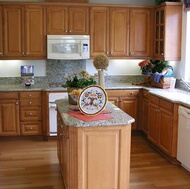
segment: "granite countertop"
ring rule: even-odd
[[[187,107],[190,107],[190,93],[177,89],[172,90],[166,89],[156,88],[152,87],[148,87],[136,85],[132,85],[131,83],[111,83],[111,84],[104,87],[108,90],[121,89],[119,90],[132,89],[143,89],[147,90],[152,94],[170,101],[174,103],[178,103]],[[61,92],[61,91],[65,92],[67,91],[66,88],[58,87],[51,87],[47,84],[35,84],[28,87],[23,86],[25,85],[0,85],[0,92],[17,91],[39,91],[56,92]]]
[[[62,100],[56,100],[56,103],[59,110],[63,119],[64,123],[68,126],[82,127],[103,126],[115,126],[128,125],[134,122],[135,121],[134,118],[133,118],[117,107],[110,102],[108,102],[105,108],[105,110],[108,110],[112,112],[107,115],[114,117],[112,118],[114,119],[102,120],[87,122],[83,121],[72,116],[66,113],[72,110],[69,109],[69,105],[68,100],[60,99]]]

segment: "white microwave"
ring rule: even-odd
[[[90,45],[89,40],[90,42],[90,36],[88,35],[47,35],[47,59],[63,59],[67,60],[74,59],[89,59],[90,57]]]

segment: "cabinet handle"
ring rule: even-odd
[[[134,93],[135,92],[131,92],[130,95],[133,95]]]

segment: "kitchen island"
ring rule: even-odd
[[[69,108],[68,100],[61,100],[56,101],[58,113],[57,119],[58,123],[58,156],[62,174],[65,189],[103,189],[107,188],[120,189],[129,189],[130,156],[131,138],[131,125],[135,120],[110,102],[107,103],[105,110],[110,117],[106,120],[99,120],[87,122],[79,119],[68,114],[71,110]]]

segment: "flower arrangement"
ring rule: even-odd
[[[93,61],[93,64],[96,69],[99,70],[106,70],[109,65],[109,61],[107,56],[102,54],[100,54],[96,56],[95,57]]]
[[[166,61],[156,60],[145,60],[141,62],[137,65],[139,65],[142,72],[142,74],[148,74],[157,73],[155,72],[161,73],[164,68],[165,66],[166,68],[166,63],[167,65]]]
[[[93,76],[89,75],[89,73],[87,71],[83,70],[78,73],[73,73],[73,74],[68,76],[66,80],[66,83],[61,86],[67,88],[69,87],[76,88],[84,88],[90,85],[96,84],[96,82]]]

